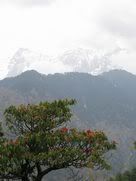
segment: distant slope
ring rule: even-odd
[[[106,73],[104,73],[102,74],[102,78],[104,78],[109,81],[115,86],[118,88],[120,88],[123,92],[127,94],[127,96],[131,101],[135,101],[136,104],[136,76],[124,70],[114,70]]]

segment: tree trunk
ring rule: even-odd
[[[42,181],[43,175],[36,175],[38,176],[34,178],[33,181]]]
[[[23,176],[21,180],[24,181],[30,181],[27,175],[25,176]]]
[[[56,168],[48,168],[45,170],[40,172],[40,170],[37,176],[32,180],[34,181],[42,181],[42,178],[46,175],[53,170],[56,170]]]

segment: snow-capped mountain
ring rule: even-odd
[[[13,58],[10,61],[8,67],[8,72],[7,76],[9,77],[11,76],[15,76],[25,71],[25,70],[29,70],[33,65],[34,64],[37,62],[41,63],[44,60],[48,60],[49,62],[49,57],[44,55],[39,54],[31,51],[28,49],[21,48],[14,54]]]
[[[72,67],[73,69],[73,71],[80,72],[85,72],[95,75],[102,74],[100,73],[106,72],[113,69],[117,68],[117,66],[113,65],[110,59],[110,57],[114,54],[112,53],[116,53],[115,50],[113,52],[107,53],[99,52],[95,50],[91,49],[83,49],[79,48],[81,49],[70,50],[66,52],[61,56],[60,56],[59,60],[63,62],[66,65],[68,65]]]
[[[60,72],[58,73],[71,72],[86,72],[95,75],[102,74],[100,73],[106,72],[115,68],[118,68],[114,65],[113,65],[110,59],[113,54],[117,53],[121,50],[114,50],[113,52],[107,53],[99,52],[95,50],[89,49],[81,49],[81,48],[73,50],[69,50],[65,52],[61,55],[57,57],[51,57],[47,55],[36,53],[27,49],[22,48],[18,50],[10,61],[8,65],[8,71],[7,75],[8,77],[15,76],[27,70],[33,69],[45,74],[53,73]]]
[[[36,70],[41,73],[47,74],[52,73],[60,72],[61,73],[69,71],[72,71],[69,66],[65,65],[64,64],[63,62],[56,60],[58,59],[50,56],[35,52],[31,51],[30,50],[21,48],[21,49],[18,50],[10,61],[8,67],[8,72],[7,77],[10,77],[18,75],[23,72],[27,70],[32,70],[30,69]]]

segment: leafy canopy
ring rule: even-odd
[[[42,102],[36,105],[21,105],[17,107],[11,106],[4,111],[5,118],[6,124],[9,129],[14,135],[14,139],[9,139],[5,138],[1,131],[0,144],[0,178],[5,178],[18,179],[27,181],[32,180],[40,181],[45,175],[54,170],[65,168],[72,166],[77,168],[86,167],[106,169],[110,167],[109,166],[104,159],[104,154],[110,150],[115,149],[116,145],[115,142],[110,142],[104,133],[100,131],[85,130],[81,131],[73,128],[71,129],[64,126],[66,122],[70,121],[72,114],[71,110],[71,106],[75,104],[76,100],[59,100],[51,102]]]

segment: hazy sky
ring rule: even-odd
[[[107,52],[107,53],[117,49],[123,49],[120,53],[116,53],[111,58],[114,63],[119,65],[136,74],[136,1],[134,0],[0,0],[0,71],[3,71],[7,63],[16,51],[20,48],[27,48],[35,51],[53,55],[61,54],[64,50],[79,48],[88,48]]]

